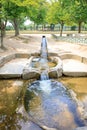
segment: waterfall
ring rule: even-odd
[[[45,70],[41,73],[41,80],[48,80],[49,78],[48,72]]]
[[[48,80],[49,79],[48,72],[49,71],[47,71],[49,67],[48,66],[48,59],[47,61],[48,55],[47,44],[46,37],[44,36],[42,36],[41,50],[41,60],[40,61],[42,73],[41,74],[41,80]]]

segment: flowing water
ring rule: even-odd
[[[59,130],[71,130],[77,126],[84,126],[85,124],[85,122],[81,119],[80,114],[77,110],[77,105],[73,100],[70,94],[66,88],[65,88],[61,82],[59,82],[52,80],[42,80],[40,81],[36,81],[32,83],[28,87],[25,95],[24,104],[26,110],[29,115],[30,116],[31,116],[34,121],[43,125],[53,128],[57,128]]]
[[[47,46],[46,41],[44,36],[43,38],[41,48],[41,55],[42,67],[43,67],[41,75],[41,80],[40,80],[33,82],[29,85],[28,86],[25,95],[24,102],[24,106],[28,114],[32,119],[34,121],[38,123],[39,124],[46,126],[50,128],[55,128],[59,130],[71,130],[78,126],[83,126],[85,125],[85,121],[81,119],[81,115],[80,114],[77,110],[77,106],[76,102],[72,99],[71,95],[64,85],[60,82],[53,80],[49,79],[47,71],[48,68],[47,63]]]
[[[41,50],[41,58],[48,60],[47,59],[48,55],[47,44],[46,37],[44,36],[42,37]]]

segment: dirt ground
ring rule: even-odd
[[[45,35],[47,39],[48,47],[48,52],[63,53],[65,52],[66,54],[66,52],[75,54],[80,55],[84,57],[87,57],[87,45],[75,44],[77,43],[73,44],[75,43],[60,42],[53,38],[52,35],[48,34],[23,34],[18,37],[10,36],[6,36],[4,39],[4,45],[6,49],[7,50],[4,50],[0,49],[0,56],[7,55],[10,53],[20,52],[27,53],[32,53],[40,51],[42,36]]]

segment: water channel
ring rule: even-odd
[[[47,60],[48,54],[46,40],[45,36],[44,35],[42,39],[41,50],[41,59],[40,59],[42,71],[41,76],[41,80],[37,81],[34,82],[29,85],[25,94],[24,102],[24,106],[27,112],[32,118],[35,122],[39,123],[48,127],[55,128],[61,130],[68,130],[73,129],[73,124],[76,126],[84,126],[85,124],[85,122],[81,119],[80,114],[77,110],[77,105],[73,100],[69,92],[66,88],[62,83],[55,80],[50,80],[47,74],[48,66],[48,58]],[[72,118],[72,120],[69,119]]]
[[[78,103],[74,99],[71,94],[70,91],[72,90],[76,96],[77,99],[80,103],[85,104],[85,110],[87,109],[87,105],[86,101],[87,97],[87,88],[86,90],[87,83],[87,79],[86,77],[82,78],[76,78],[68,77],[70,78],[62,77],[60,78],[55,80],[53,79],[49,79],[49,77],[47,73],[48,68],[49,69],[47,57],[47,46],[44,35],[43,37],[43,41],[44,45],[41,45],[41,54],[40,65],[42,73],[41,74],[41,79],[39,80],[32,80],[34,79],[28,80],[15,79],[13,80],[0,80],[0,126],[0,130],[42,130],[46,128],[50,128],[49,129],[53,128],[56,130],[72,130],[77,127],[80,126],[80,127],[85,126],[87,125],[87,120],[83,118],[81,111],[79,111],[78,107]],[[46,47],[45,48],[45,49],[42,48]]]

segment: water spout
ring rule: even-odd
[[[46,38],[47,37],[43,36],[42,37],[41,50],[41,58],[47,59],[48,55],[47,44]]]
[[[48,72],[49,67],[48,66],[48,58],[47,60],[48,56],[47,44],[46,37],[44,36],[42,36],[41,50],[41,60],[40,61],[42,73],[41,71],[41,80],[48,80],[49,79]]]

